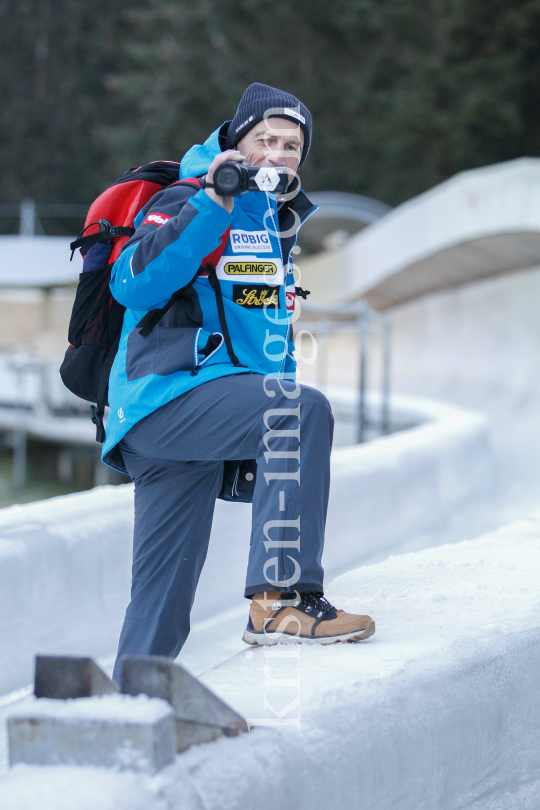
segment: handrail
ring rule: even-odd
[[[382,372],[380,429],[383,436],[390,432],[391,351],[391,322],[389,316],[374,310],[363,299],[349,304],[333,304],[302,302],[301,313],[325,316],[312,321],[307,321],[301,318],[296,322],[306,331],[322,334],[327,338],[331,332],[343,331],[345,324],[355,323],[358,338],[359,350],[358,399],[358,443],[365,442],[366,428],[368,423],[366,411],[366,400],[369,336],[373,331],[380,331],[382,344]]]

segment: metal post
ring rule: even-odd
[[[35,236],[36,216],[35,200],[30,199],[24,199],[20,205],[20,227],[19,232],[20,236]]]
[[[316,381],[319,386],[326,387],[328,383],[328,356],[329,324],[327,321],[317,323],[317,354],[316,377]]]
[[[24,490],[26,485],[27,457],[27,436],[26,432],[23,428],[19,428],[13,431],[13,447],[12,470],[12,485],[15,490]]]
[[[391,351],[391,323],[389,318],[385,317],[382,324],[382,391],[381,414],[381,433],[384,435],[390,433],[390,405]]]
[[[17,410],[17,419],[13,434],[12,475],[12,485],[14,490],[24,490],[26,486],[27,466],[27,443],[26,420],[25,395],[25,372],[26,368],[24,362],[17,361],[11,364],[16,376],[17,402],[16,406]]]
[[[62,448],[58,451],[57,462],[57,471],[59,480],[64,483],[72,481],[74,472],[74,460],[72,447],[68,446]]]
[[[367,370],[367,340],[368,336],[367,323],[367,311],[363,307],[358,311],[357,320],[357,324],[359,344],[359,381],[358,404],[358,443],[363,443],[365,439],[365,428],[366,424],[365,409]]]
[[[101,486],[105,486],[111,484],[110,468],[101,461],[101,454],[95,456],[94,466],[93,485],[94,487]]]

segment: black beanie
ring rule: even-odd
[[[235,115],[229,126],[223,149],[232,149],[244,136],[248,132],[261,121],[268,110],[272,110],[270,117],[278,117],[288,119],[299,125],[304,135],[304,142],[300,165],[305,161],[310,148],[312,128],[312,118],[308,109],[293,95],[264,84],[254,83],[247,88],[242,97]]]

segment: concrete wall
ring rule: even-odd
[[[521,158],[516,160],[463,172],[430,190],[402,204],[349,240],[340,249],[312,259],[297,259],[303,274],[303,286],[312,286],[317,297],[330,300],[365,298],[375,309],[384,309],[433,291],[463,284],[476,279],[507,273],[537,264],[540,260],[540,158]]]
[[[24,350],[30,350],[39,357],[48,360],[61,360],[67,347],[67,332],[76,288],[56,288],[48,293],[35,289],[24,289],[0,290],[0,350],[14,353]]]
[[[390,313],[393,325],[393,379],[398,390],[437,391],[442,393],[451,386],[478,387],[487,392],[511,392],[523,394],[540,394],[540,268],[536,267],[429,295],[392,309]]]

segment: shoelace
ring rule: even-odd
[[[301,603],[303,606],[305,611],[308,615],[315,616],[320,619],[324,619],[329,614],[333,614],[332,618],[336,617],[336,608],[329,603],[327,599],[317,592],[305,592],[300,594]],[[286,603],[285,596],[295,596],[288,594],[282,594],[280,598],[282,600],[282,604]]]
[[[301,593],[301,599],[307,613],[317,614],[317,618],[325,618],[327,614],[332,612],[336,613],[336,609],[329,603],[327,599],[315,592]]]

